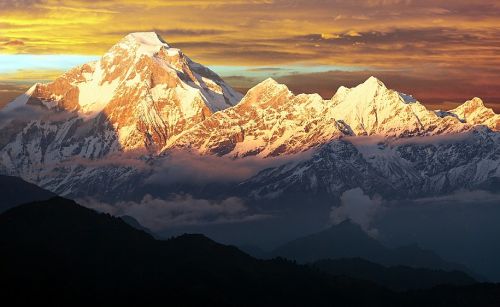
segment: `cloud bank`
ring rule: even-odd
[[[129,201],[123,201],[112,204],[100,202],[90,199],[82,199],[77,201],[82,205],[100,212],[104,212],[116,216],[130,215],[136,219],[143,225],[155,232],[158,232],[170,228],[193,225],[203,225],[246,222],[268,218],[268,215],[252,213],[240,198],[235,197],[231,197],[221,200],[217,200],[197,199],[190,195],[177,195],[169,199],[163,199],[155,198],[150,195],[145,195],[143,199],[139,202]]]
[[[165,158],[158,161],[159,165],[154,165],[155,172],[145,180],[145,184],[167,185],[178,183],[203,184],[213,182],[239,182],[249,178],[264,169],[281,165],[290,162],[299,161],[311,155],[312,151],[302,153],[287,157],[272,157],[264,159],[259,157],[252,156],[239,159],[235,159],[227,157],[209,156],[204,156],[191,152],[179,150],[171,150]]]

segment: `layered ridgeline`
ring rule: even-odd
[[[313,267],[301,265],[282,259],[258,260],[233,247],[220,244],[202,235],[186,234],[163,241],[154,239],[148,234],[126,224],[123,220],[82,207],[70,200],[57,197],[51,199],[22,205],[0,214],[0,273],[3,298],[31,304],[49,300],[64,305],[97,304],[154,305],[167,302],[179,306],[215,305],[220,306],[331,306],[335,304],[354,306],[487,306],[498,306],[500,285],[480,284],[464,273],[402,267],[388,268],[359,259],[327,260],[314,263]],[[398,293],[385,287],[397,290],[421,289],[417,291]]]
[[[496,185],[500,176],[499,159],[499,139],[496,132],[500,129],[500,117],[476,98],[451,111],[430,111],[412,97],[387,88],[381,81],[373,77],[353,88],[340,87],[332,99],[325,100],[318,95],[294,94],[285,86],[268,79],[250,89],[243,98],[209,69],[192,61],[179,50],[171,47],[154,33],[134,33],[126,36],[98,61],[77,67],[48,84],[37,84],[3,110],[3,118],[13,119],[2,125],[3,134],[0,138],[0,173],[19,176],[62,195],[112,195],[117,199],[142,186],[150,174],[158,171],[155,165],[161,164],[163,172],[171,151],[186,150],[195,155],[225,157],[224,164],[253,155],[261,162],[273,157],[287,158],[306,151],[312,152],[297,161],[263,171],[237,185],[241,194],[256,197],[274,197],[286,191],[322,193],[337,196],[348,189],[359,187],[370,193],[380,190],[384,193],[414,195]]]

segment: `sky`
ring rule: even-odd
[[[96,59],[129,32],[156,31],[172,46],[180,48],[194,60],[210,67],[236,88],[243,92],[266,77],[272,77],[286,84],[296,93],[318,93],[329,99],[340,85],[355,86],[373,74],[389,87],[413,95],[420,101],[436,109],[449,109],[475,96],[481,97],[488,106],[500,112],[500,2],[496,0],[264,0],[173,0],[169,1],[139,0],[122,1],[112,0],[0,0],[0,104],[25,90],[33,82],[51,80],[70,67]]]

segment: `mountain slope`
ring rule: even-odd
[[[484,189],[496,191],[499,185],[500,171],[500,134],[476,126],[473,130],[454,135],[444,135],[396,139],[389,139],[377,136],[344,138],[322,146],[311,155],[298,162],[289,163],[264,170],[239,185],[238,189],[241,194],[246,194],[258,199],[267,198],[275,198],[288,195],[299,197],[314,195],[330,198],[340,197],[345,191],[359,187],[369,196],[377,194],[390,199],[420,197],[424,195],[441,195],[461,189]]]
[[[2,191],[0,201],[0,213],[15,206],[26,203],[36,201],[42,200],[46,200],[56,196],[55,194],[25,181],[20,178],[0,175],[0,191]]]
[[[222,79],[209,69],[193,61],[180,50],[169,46],[155,33],[131,33],[115,45],[98,61],[76,67],[48,84],[36,84],[24,95],[7,106],[2,112],[15,116],[16,112],[31,112],[39,115],[20,125],[24,118],[17,118],[8,125],[10,136],[0,144],[3,173],[15,174],[34,179],[35,174],[39,169],[33,170],[34,165],[42,167],[71,158],[99,159],[114,152],[131,151],[144,151],[155,152],[165,144],[169,138],[209,117],[212,113],[234,105],[240,100],[241,95],[230,88]]]
[[[367,234],[357,225],[348,220],[337,225],[332,226],[324,231],[293,240],[275,249],[270,255],[283,257],[297,261],[301,263],[313,262],[326,259],[355,258],[362,258],[379,264],[391,266],[407,266],[415,268],[425,268],[452,271],[453,270],[466,270],[463,266],[447,262],[431,251],[424,250],[416,246],[411,246],[395,249],[388,248],[378,241]]]
[[[134,228],[142,231],[149,234],[154,237],[155,237],[155,234],[149,229],[145,227],[137,221],[134,217],[128,215],[124,215],[119,217],[130,226]]]
[[[330,259],[359,257],[372,260],[380,260],[386,256],[387,250],[383,245],[373,238],[368,235],[357,225],[347,220],[338,225],[332,226],[324,231],[293,240],[275,249],[271,254],[276,257],[278,256],[297,261],[303,263],[312,262],[323,259]]]
[[[234,157],[243,157],[251,155],[258,155],[264,157],[298,153],[349,133],[344,130],[344,125],[336,121],[331,114],[325,114],[330,105],[317,94],[310,95],[302,94],[296,96],[285,86],[277,83],[271,79],[267,79],[250,90],[237,106],[218,112],[203,122],[174,138],[169,142],[164,150],[175,148],[187,148],[192,149],[202,154],[228,155]]]

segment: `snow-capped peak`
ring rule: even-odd
[[[290,91],[286,85],[278,83],[273,78],[268,78],[258,84],[248,91],[247,95],[241,100],[240,104],[244,106],[251,106],[249,105],[257,106],[276,105],[280,102],[285,102],[289,100],[293,94]]]
[[[485,107],[484,103],[480,98],[476,97],[472,99],[467,101],[461,105],[454,109],[449,111],[450,112],[456,115],[465,120],[471,115],[480,112],[478,113],[487,112],[492,113],[493,111],[492,110]]]
[[[153,151],[165,144],[168,139],[202,121],[213,113],[235,105],[242,97],[213,72],[204,66],[193,61],[178,49],[170,47],[158,34],[151,32],[130,33],[111,48],[100,60],[76,67],[47,84],[38,84],[12,104],[12,108],[19,105],[34,104],[42,105],[50,109],[69,112],[87,121],[98,120],[102,113],[113,130],[105,132],[116,138],[122,150],[140,149],[145,147]],[[100,144],[95,148],[110,145]]]
[[[140,57],[144,55],[151,57],[158,53],[162,49],[171,51],[167,53],[172,53],[177,54],[180,50],[170,47],[157,33],[153,32],[137,32],[135,33],[131,33],[125,36],[122,40],[112,47],[105,57],[112,57],[117,54],[123,56],[123,53],[127,53],[128,57],[135,55],[136,57]]]
[[[127,37],[134,39],[138,44],[152,46],[162,46],[169,47],[166,41],[165,41],[155,32],[134,32],[136,33],[131,33],[126,36]]]
[[[344,99],[347,94],[349,93],[350,89],[344,86],[340,86],[337,90],[336,92],[332,98],[332,100],[335,99],[339,100],[339,101]]]
[[[277,81],[272,78],[267,78],[255,86],[254,88],[260,88],[264,87],[265,88],[274,87],[287,88],[286,85],[278,83]]]
[[[470,112],[476,110],[480,108],[485,108],[484,102],[480,98],[476,97],[474,97],[474,98],[468,101],[467,101],[457,108],[458,109],[466,110]]]
[[[344,102],[361,107],[365,107],[372,104],[376,102],[375,97],[384,93],[388,91],[384,83],[378,79],[374,77],[370,77],[364,82],[353,88],[349,89],[343,87],[339,88],[337,92],[340,97],[334,97],[339,101],[344,100]]]
[[[500,115],[496,114],[492,109],[485,106],[483,101],[480,98],[476,97],[451,110],[447,112],[453,114],[457,117],[462,121],[474,125],[483,125],[497,131],[500,130]]]
[[[360,85],[358,86],[374,88],[375,86],[376,88],[381,87],[386,88],[385,84],[380,80],[377,78],[373,76],[370,76],[367,80]]]
[[[373,98],[378,94],[384,92],[388,90],[384,83],[375,77],[371,76],[366,80],[362,83],[352,88],[348,88],[344,86],[340,86],[333,97],[332,96],[332,101],[339,103],[345,101],[347,97],[351,97],[355,99],[350,99],[351,103],[352,103],[357,105],[363,101],[373,101]]]
[[[370,77],[363,83],[355,87],[348,89],[344,87],[339,88],[339,89],[331,101],[333,117],[337,120],[347,124],[354,134],[359,135],[365,134],[370,135],[376,134],[393,136],[432,133],[434,127],[438,127],[442,128],[441,125],[435,125],[436,116],[435,113],[429,111],[412,97],[387,88],[383,82],[374,77]],[[443,131],[450,130],[453,123],[449,125],[444,125]]]

